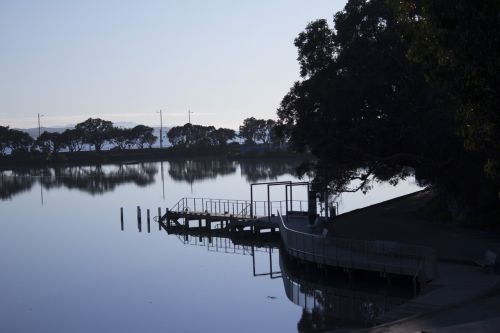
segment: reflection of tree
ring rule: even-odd
[[[11,198],[15,195],[31,189],[35,181],[31,176],[23,175],[19,175],[15,176],[11,175],[1,172],[0,175],[0,200],[6,200]]]
[[[206,159],[186,160],[173,160],[169,162],[170,167],[168,173],[173,180],[180,181],[185,181],[191,183],[206,179],[212,179],[218,176],[231,174],[236,172],[236,163],[232,161],[221,159]]]
[[[212,179],[218,176],[231,174],[236,172],[237,164],[236,162],[223,159],[204,159],[184,160],[169,161],[170,165],[169,174],[173,180],[184,181],[191,183],[206,179]],[[263,161],[255,160],[244,160],[239,162],[242,174],[248,182],[255,182],[265,180],[271,180],[275,179],[279,176],[286,174],[295,175],[295,169],[300,165],[300,160],[267,160]]]
[[[42,183],[46,189],[57,187],[65,187],[69,189],[76,189],[93,194],[100,194],[112,191],[118,185],[126,183],[133,183],[139,186],[145,186],[154,182],[154,177],[158,171],[157,166],[153,163],[142,163],[140,164],[118,165],[111,168],[104,167],[100,165],[92,166],[66,168],[54,169],[54,177],[48,179],[42,177]]]
[[[31,189],[37,182],[47,189],[63,187],[70,189],[75,189],[92,194],[92,195],[105,193],[114,190],[118,185],[128,183],[133,183],[139,186],[146,186],[154,182],[154,178],[158,170],[156,164],[152,163],[142,163],[138,164],[114,165],[104,166],[100,165],[90,166],[81,166],[50,168],[33,170],[29,169],[19,169],[7,172],[0,172],[0,199],[4,200],[10,198],[14,195]]]
[[[300,161],[296,160],[268,160],[264,161],[252,160],[246,160],[241,162],[240,161],[241,172],[245,177],[248,182],[255,182],[267,180],[275,180],[279,176],[286,174],[295,175],[296,173],[296,168],[300,165]]]

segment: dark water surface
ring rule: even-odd
[[[212,160],[179,160],[175,161],[131,164],[4,171],[0,173],[0,332],[292,332],[341,326],[344,307],[356,300],[358,322],[370,317],[375,303],[395,304],[401,301],[399,297],[381,299],[376,292],[354,292],[342,282],[336,284],[329,278],[316,279],[300,275],[301,268],[280,257],[278,248],[270,246],[235,245],[226,239],[205,239],[177,237],[158,230],[158,225],[152,221],[150,234],[143,223],[142,233],[137,230],[136,206],[151,210],[151,216],[157,215],[157,207],[169,208],[184,196],[241,199],[249,199],[249,183],[270,180],[293,180],[294,162],[236,162]],[[419,188],[409,179],[395,187],[378,183],[367,196],[360,193],[344,195],[340,204],[340,213],[414,191]],[[120,230],[119,207],[125,208],[125,231]],[[339,294],[351,299],[350,303],[343,302]],[[297,192],[296,199],[305,198],[305,193]],[[257,192],[257,198],[264,199],[264,192]]]

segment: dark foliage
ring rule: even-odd
[[[194,125],[190,123],[184,124],[186,125],[172,127],[167,134],[168,139],[173,146],[205,146],[226,145],[229,141],[234,139],[236,135],[234,130],[223,128],[216,129],[214,126],[210,126]]]
[[[314,166],[319,181],[330,183],[333,192],[370,190],[370,180],[377,179],[395,183],[414,172],[421,184],[432,184],[448,193],[453,206],[462,208],[455,210],[457,218],[466,213],[465,207],[481,210],[498,204],[496,194],[499,184],[493,184],[486,179],[482,170],[481,155],[467,152],[464,148],[463,139],[457,135],[456,108],[454,97],[444,89],[429,82],[423,64],[408,60],[408,54],[413,44],[402,36],[407,29],[407,22],[400,20],[398,13],[387,1],[351,0],[334,18],[335,27],[331,30],[324,19],[310,23],[296,40],[303,79],[295,84],[284,98],[278,111],[282,133],[290,134],[290,142],[294,149],[301,151],[306,150],[319,157],[319,162]]]

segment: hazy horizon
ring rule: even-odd
[[[0,124],[20,128],[37,127],[37,113],[43,114],[42,127],[57,127],[80,122],[90,117],[98,117],[115,122],[132,122],[155,126],[159,124],[158,110],[163,109],[165,127],[187,123],[187,110],[192,110],[192,123],[237,128],[245,117],[276,118],[275,112],[282,98],[299,76],[296,50],[292,42],[311,20],[326,18],[331,24],[333,14],[343,8],[345,1],[321,1],[305,2],[296,1],[256,1],[249,3],[184,1],[180,3],[157,1],[135,3],[130,1],[40,2],[0,2],[0,38],[3,48],[0,58]]]

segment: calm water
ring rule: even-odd
[[[373,298],[373,302],[357,302],[357,321],[372,315],[374,302],[381,302],[372,292],[352,293],[344,282],[300,276],[301,269],[280,257],[278,248],[256,246],[252,247],[233,244],[227,239],[186,239],[160,231],[156,223],[152,223],[149,234],[143,221],[142,233],[138,231],[135,215],[138,205],[156,215],[157,207],[170,208],[183,196],[249,199],[249,183],[270,180],[293,180],[294,163],[276,162],[257,163],[204,160],[196,161],[179,161],[96,166],[4,171],[0,176],[0,332],[285,332],[310,331],[311,327],[328,328],[342,325],[344,319],[349,319],[339,294],[347,293],[356,299]],[[356,194],[344,195],[339,208],[341,213],[419,189],[409,179],[395,187],[378,183],[368,195]],[[125,210],[125,230],[120,230],[119,207]],[[401,299],[385,297],[384,306],[398,303]],[[295,198],[305,198],[305,194],[298,191]],[[264,199],[264,192],[257,192],[257,198]],[[280,192],[273,192],[274,198],[280,197]]]

